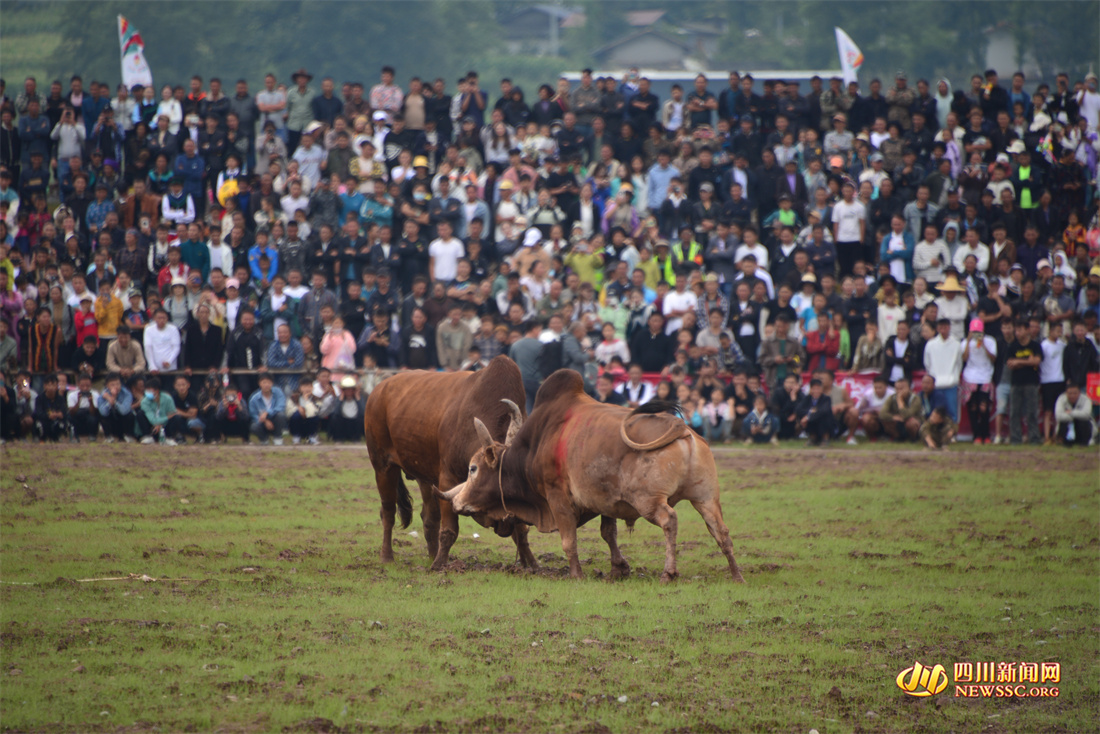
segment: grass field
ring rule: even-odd
[[[732,585],[715,544],[690,506],[680,505],[680,581],[659,585],[664,543],[659,529],[644,523],[619,538],[636,575],[620,583],[599,578],[610,566],[596,522],[583,529],[579,544],[588,579],[569,581],[557,535],[531,535],[545,571],[528,575],[513,567],[512,544],[464,519],[450,571],[430,574],[422,537],[400,533],[394,565],[379,563],[378,499],[364,448],[96,447],[7,446],[0,455],[0,725],[6,731],[121,731],[696,732],[758,731],[1093,732],[1100,716],[1098,466],[1093,452],[961,450],[947,455],[875,449],[719,451],[724,511],[748,584]],[[908,698],[895,685],[896,674],[917,661],[930,665],[969,661],[1061,662],[1058,699],[957,699],[949,689],[932,698]],[[108,579],[145,574],[154,581]]]

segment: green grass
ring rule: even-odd
[[[531,535],[546,572],[533,576],[514,569],[512,544],[464,519],[450,572],[430,574],[422,538],[399,533],[395,564],[380,564],[378,502],[365,449],[269,450],[220,447],[8,447],[0,455],[0,723],[6,731],[264,731],[285,729],[450,732],[946,731],[1093,731],[1098,715],[1098,478],[1095,454],[1062,450],[952,453],[766,450],[719,452],[724,511],[748,584],[731,584],[717,548],[690,506],[680,505],[680,581],[659,585],[664,545],[659,529],[644,523],[619,538],[636,574],[624,582],[607,582],[608,556],[594,521],[579,538],[587,580],[568,581],[557,535]],[[1063,667],[1058,699],[960,701],[948,691],[933,699],[909,699],[893,682],[914,660],[951,667],[955,661],[1059,661]],[[158,581],[85,581],[145,573]]]

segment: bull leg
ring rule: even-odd
[[[661,579],[662,583],[668,583],[675,579],[678,574],[676,566],[676,551],[677,517],[675,510],[663,501],[645,518],[663,530],[666,542],[666,553],[664,569]]]
[[[440,516],[438,539],[438,546],[434,561],[431,566],[431,571],[441,571],[449,561],[449,553],[458,536],[458,516],[454,511],[450,502],[446,500],[437,500]],[[439,488],[441,492],[448,491],[459,483],[445,473],[440,478]]]
[[[400,482],[400,468],[394,465],[390,465],[384,470],[376,470],[376,481],[381,502],[381,509],[380,513],[383,525],[383,537],[380,555],[383,562],[388,563],[394,560],[392,545],[392,533],[395,522],[397,503],[398,489]]]
[[[563,551],[568,559],[571,579],[583,579],[584,575],[579,560],[577,543],[576,520],[572,513],[559,515],[556,512]]]
[[[538,570],[539,565],[533,554],[528,541],[528,537],[529,527],[525,524],[517,522],[512,533],[512,537],[516,545],[520,561],[524,567],[533,570]]]
[[[440,517],[439,501],[433,494],[433,488],[431,484],[417,480],[421,492],[422,500],[421,516],[429,558],[434,559],[437,554],[438,548]]]
[[[703,518],[711,535],[715,539],[728,562],[733,580],[741,583],[745,582],[734,556],[728,529],[722,517],[721,507],[716,498],[709,501],[692,501],[693,506]]]
[[[627,578],[631,572],[630,565],[622,555],[617,542],[617,523],[615,517],[601,516],[601,535],[610,548],[612,569],[611,578]]]

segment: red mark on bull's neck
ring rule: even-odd
[[[566,459],[567,450],[566,446],[568,441],[569,425],[572,414],[571,408],[565,412],[560,435],[554,451],[555,466],[559,476],[562,474]]]

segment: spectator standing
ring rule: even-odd
[[[1021,321],[1015,324],[1015,342],[1009,346],[1008,357],[1004,366],[1011,374],[1011,393],[1009,401],[1009,423],[1010,443],[1017,445],[1022,444],[1022,423],[1026,421],[1029,443],[1040,444],[1039,418],[1040,408],[1040,368],[1043,358],[1042,347],[1033,339],[1027,322]]]
[[[960,342],[952,334],[951,322],[945,318],[937,320],[937,336],[925,344],[924,357],[924,366],[927,374],[933,378],[935,383],[935,399],[945,405],[952,420],[957,421],[958,411],[958,388],[962,363],[962,348]]]

